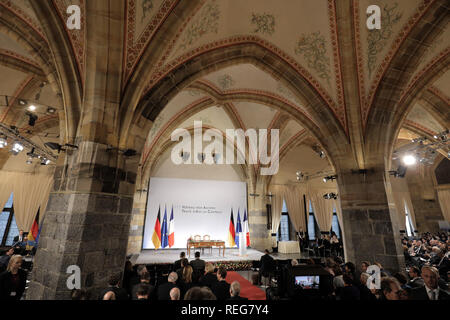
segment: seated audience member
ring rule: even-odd
[[[7,268],[5,272],[0,275],[0,300],[8,300],[12,301],[16,300],[20,300],[25,290],[26,280],[27,276],[27,272],[21,268],[23,260],[21,255],[13,255],[10,259]]]
[[[449,300],[450,298],[449,294],[447,293],[438,286],[439,274],[438,270],[436,268],[429,266],[425,266],[421,268],[421,273],[424,283],[423,287],[416,288],[411,291],[411,295],[410,300]]]
[[[173,301],[180,300],[180,289],[176,287],[175,287],[171,289],[169,293],[170,297],[170,300]]]
[[[344,286],[340,291],[340,292],[339,296],[340,300],[360,300],[360,292],[358,288],[354,285],[354,280],[351,275],[350,273],[347,273],[343,275]]]
[[[116,300],[116,297],[114,292],[112,291],[110,291],[106,293],[105,294],[102,299],[103,300]]]
[[[149,285],[142,283],[143,284],[139,284],[137,289],[136,292],[136,300],[143,301],[148,301],[149,299],[149,294],[150,290]]]
[[[381,289],[381,300],[400,300],[401,287],[397,279],[392,277],[383,277],[382,276],[380,285]]]
[[[190,289],[189,289],[185,295],[183,300],[217,300],[216,296],[213,293],[210,288],[206,287],[194,287]]]
[[[409,275],[410,279],[408,283],[407,281],[407,285],[412,288],[416,288],[421,287],[424,285],[424,282],[422,278],[421,277],[421,272],[419,268],[415,266],[411,266],[409,270]]]
[[[0,273],[5,271],[7,267],[11,257],[13,256],[14,252],[14,248],[12,247],[10,247],[6,252],[4,255],[0,256]]]
[[[139,284],[135,284],[132,289],[132,300],[138,300],[137,296],[137,292],[140,287],[141,289],[141,285],[145,284],[149,291],[148,291],[147,295],[149,300],[154,300],[156,299],[155,294],[155,287],[149,284],[151,279],[149,272],[146,272],[141,274],[140,282]]]
[[[125,268],[122,282],[122,286],[126,291],[129,296],[131,296],[131,291],[134,284],[132,282],[133,279],[137,278],[137,273],[133,268],[131,261],[127,260],[125,264]]]
[[[216,282],[218,281],[217,276],[214,272],[214,266],[213,264],[208,262],[205,266],[205,273],[200,279],[200,285],[203,286],[209,287],[211,289]]]
[[[217,272],[217,276],[218,282],[213,285],[212,290],[218,301],[219,300],[226,300],[230,298],[230,284],[226,282],[227,271],[226,271],[225,267],[221,266],[218,270]]]
[[[231,297],[227,300],[248,300],[248,298],[241,297],[240,294],[240,289],[241,291],[240,283],[237,281],[235,281],[231,283],[230,288],[230,295]]]
[[[298,260],[296,259],[292,259],[291,262],[291,266],[297,266],[298,264]]]
[[[170,300],[170,292],[173,288],[177,287],[176,283],[178,279],[178,276],[176,272],[171,272],[168,277],[168,282],[160,285],[157,290],[157,296],[158,300]]]
[[[114,300],[128,300],[128,296],[129,297],[127,292],[124,288],[120,288],[120,279],[121,275],[119,274],[115,274],[110,277],[108,283],[108,288],[104,289],[100,295],[100,299],[103,300],[109,300],[104,298],[107,293],[112,292],[114,293]],[[112,297],[112,295],[108,294],[108,297]]]
[[[180,255],[180,259],[175,261],[174,263],[174,267],[173,270],[176,271],[181,268],[181,261],[186,258],[186,254],[185,252],[181,252]]]
[[[141,280],[141,275],[144,273],[148,273],[148,271],[145,265],[138,265],[136,269],[136,272],[132,274],[132,276],[130,280],[130,288],[132,289],[135,285],[140,284]]]
[[[369,288],[367,285],[367,280],[369,279],[370,275],[367,273],[361,273],[359,285],[356,285],[360,292],[360,300],[367,301],[371,301],[376,300],[376,297],[370,289],[373,287]]]
[[[73,289],[71,293],[71,300],[88,300],[88,295],[86,290],[84,289]]]
[[[402,288],[404,288],[406,285],[408,281],[408,279],[407,275],[402,272],[396,272],[393,277],[396,278],[399,282]]]
[[[188,265],[189,266],[184,267],[181,281],[180,286],[181,296],[185,296],[184,295],[189,289],[193,287],[192,277],[193,271],[193,270],[192,266]]]
[[[344,274],[346,274],[350,275],[353,280],[354,278],[355,283],[359,282],[360,275],[358,274],[357,273],[355,264],[351,262],[348,262],[344,264]]]
[[[342,270],[340,266],[336,264],[336,265],[333,266],[333,270],[334,276],[333,281],[333,285],[336,296],[339,296],[340,292],[341,289],[345,287],[345,284],[343,278],[343,274]]]

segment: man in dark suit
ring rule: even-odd
[[[181,268],[181,261],[186,258],[186,256],[185,252],[181,252],[180,255],[180,259],[175,261],[174,264],[174,269],[172,270],[176,270],[175,271]]]
[[[218,268],[217,275],[218,282],[214,284],[213,283],[212,290],[214,294],[217,298],[217,300],[226,300],[230,298],[230,284],[226,282],[227,271],[226,271],[225,267],[222,266]]]
[[[158,300],[171,300],[170,296],[170,292],[173,288],[177,287],[176,283],[178,279],[178,276],[176,272],[171,272],[168,277],[168,282],[163,284],[158,287],[157,292],[157,296]]]
[[[423,286],[424,284],[424,282],[422,278],[421,277],[421,272],[419,268],[415,266],[412,266],[409,270],[409,274],[410,280],[407,284],[409,287],[414,288],[418,288]]]
[[[19,242],[23,242],[25,237],[28,235],[22,230],[20,230],[18,236],[14,237],[13,241],[14,243]]]
[[[275,262],[273,258],[269,255],[269,250],[267,249],[266,248],[265,253],[261,258],[260,261],[259,276],[259,280],[261,283],[261,277],[263,276],[268,278],[269,274],[275,271]]]
[[[109,292],[113,292],[115,296],[115,300],[128,300],[128,294],[125,289],[119,287],[121,275],[120,274],[116,274],[111,276],[108,282],[109,287],[103,290],[100,295],[99,300],[103,300],[104,296]]]
[[[423,287],[412,289],[410,300],[450,300],[450,295],[448,294],[438,286],[439,274],[438,270],[436,268],[429,266],[424,266],[421,271],[423,280],[425,285]]]
[[[156,296],[155,287],[149,284],[151,279],[149,272],[144,272],[143,274],[142,272],[140,279],[140,283],[134,285],[131,290],[132,294],[132,300],[139,300],[138,297],[138,290],[142,288],[142,285],[146,285],[146,287],[148,290],[147,294],[148,300],[156,300]]]
[[[204,260],[200,259],[200,252],[198,251],[196,252],[195,253],[195,260],[192,260],[190,263],[191,266],[193,267],[194,271],[200,271],[203,273],[205,268],[205,264],[206,264]]]
[[[239,301],[248,300],[248,298],[241,297],[240,294],[240,288],[241,290],[240,284],[238,281],[234,281],[230,286],[230,296],[232,297],[227,300],[234,300]]]

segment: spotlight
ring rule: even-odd
[[[41,163],[41,165],[46,165],[50,164],[50,160],[46,159],[47,158],[42,158]]]
[[[329,181],[330,180],[332,181],[336,179],[338,177],[335,175],[331,176],[327,176],[323,178],[323,182],[325,183]]]
[[[324,151],[320,151],[319,153],[319,157],[323,159],[324,158],[326,157],[326,153],[325,155]]]
[[[2,149],[6,147],[7,145],[7,139],[4,137],[0,137],[0,149]]]
[[[47,113],[50,114],[54,114],[56,111],[56,109],[52,107],[48,107],[47,109]]]
[[[34,105],[30,105],[28,108],[28,110],[33,112],[36,111],[36,106]]]
[[[417,160],[413,155],[405,155],[403,158],[403,163],[408,166],[416,164]]]
[[[11,154],[12,152],[15,156],[16,155],[22,151],[23,151],[24,148],[22,144],[16,141],[16,143],[15,141],[11,150]]]
[[[22,99],[19,99],[18,101],[21,106],[26,106],[27,105],[27,101]]]
[[[31,157],[29,157],[26,162],[26,164],[30,164],[29,165],[33,163],[33,158]]]
[[[299,181],[303,179],[304,177],[304,176],[303,172],[299,171],[297,173],[296,171],[297,180]]]
[[[326,193],[328,194],[324,194],[323,197],[323,198],[328,200],[333,199],[337,199],[337,194],[333,193]]]

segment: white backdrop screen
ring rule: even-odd
[[[245,182],[181,179],[151,178],[149,188],[145,221],[143,245],[143,249],[154,249],[152,238],[159,207],[160,209],[160,224],[163,224],[165,209],[167,214],[167,222],[169,226],[171,211],[173,205],[175,240],[173,248],[186,248],[187,239],[196,235],[210,235],[211,240],[224,240],[228,247],[228,233],[230,221],[231,209],[233,209],[234,223],[237,224],[238,208],[242,225],[245,211],[247,207],[247,194]]]

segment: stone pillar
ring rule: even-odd
[[[435,233],[439,231],[439,226],[438,221],[445,220],[442,213],[437,194],[433,181],[432,175],[434,175],[432,168],[418,164],[418,165],[409,167],[406,176],[407,181],[416,220],[416,224],[418,232],[430,232]]]
[[[250,183],[248,183],[248,196],[247,200],[249,213],[248,213],[250,237],[251,247],[258,250],[262,251],[265,249],[271,249],[271,230],[268,230],[267,225],[267,215],[266,204],[268,203],[266,195],[266,191],[264,185],[261,183],[257,183],[255,189],[252,188]]]
[[[57,164],[53,189],[51,193],[43,223],[38,249],[35,258],[31,282],[26,294],[26,299],[70,299],[70,291],[67,286],[68,277],[67,268],[73,264],[81,269],[81,287],[90,291],[92,299],[97,299],[100,289],[104,288],[110,275],[123,272],[125,260],[136,175],[136,157],[126,158],[115,150],[108,150],[107,145],[88,141],[78,142],[79,149],[61,156]]]
[[[367,260],[371,262],[379,262],[388,270],[397,271],[404,266],[404,260],[399,231],[395,208],[390,209],[386,193],[386,187],[390,187],[389,181],[385,174],[383,169],[374,169],[374,171],[365,174],[346,172],[337,172],[339,191],[338,195],[341,201],[343,220],[342,227],[344,235],[345,260],[352,262],[359,266],[362,261]]]

